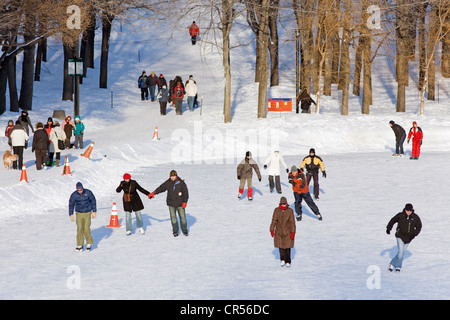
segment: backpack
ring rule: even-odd
[[[174,96],[178,98],[181,98],[183,95],[182,91],[182,87],[177,87],[175,88],[175,92]]]

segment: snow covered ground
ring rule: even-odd
[[[36,171],[32,151],[27,149],[24,156],[29,183],[19,182],[20,171],[0,169],[0,254],[0,299],[7,299],[320,299],[450,299],[448,195],[450,191],[450,123],[448,81],[440,79],[440,102],[426,102],[424,115],[418,116],[418,95],[412,84],[408,90],[407,113],[395,113],[395,83],[388,61],[375,59],[374,102],[370,115],[361,115],[358,97],[352,97],[349,117],[339,116],[339,98],[323,97],[321,114],[269,114],[267,119],[256,119],[257,85],[253,83],[253,48],[239,48],[232,52],[233,80],[233,123],[223,125],[222,108],[223,86],[221,60],[211,47],[191,46],[185,29],[168,41],[169,29],[161,27],[153,38],[151,26],[140,22],[137,34],[113,33],[110,52],[109,89],[98,89],[98,69],[90,70],[81,88],[81,116],[86,126],[85,149],[93,140],[95,144],[90,161],[80,156],[81,150],[63,151],[62,160],[68,154],[72,176],[62,176],[63,167]],[[298,222],[291,269],[280,268],[278,253],[268,232],[272,214],[279,201],[279,194],[270,194],[262,162],[278,146],[289,166],[298,165],[312,146],[324,160],[328,176],[320,179],[321,195],[317,204],[324,218],[319,222],[305,205],[303,221]],[[149,201],[143,194],[145,235],[126,236],[124,228],[108,229],[112,205],[116,201],[121,225],[125,223],[120,194],[114,192],[126,171],[150,192],[167,179],[172,168],[186,181],[190,192],[187,214],[190,236],[173,238],[164,193]],[[137,79],[142,70],[165,74],[167,81],[180,74],[184,81],[193,73],[199,87],[204,109],[177,116],[172,108],[166,117],[160,117],[158,102],[140,102]],[[72,113],[73,103],[61,101],[62,46],[55,43],[49,47],[49,57],[41,82],[36,83],[34,104],[30,116],[33,123],[46,120],[56,108]],[[91,225],[95,243],[92,252],[75,254],[76,226],[68,218],[68,199],[79,180],[97,196],[98,215]],[[412,203],[423,222],[422,233],[410,244],[401,274],[387,273],[388,262],[396,253],[395,236],[385,234],[386,223],[408,202]],[[409,161],[410,145],[405,143],[406,157],[393,159],[394,135],[387,123],[393,119],[407,130],[415,119],[425,132],[420,161]],[[253,202],[237,199],[236,166],[250,149],[264,174],[262,182],[254,180],[255,194]],[[270,97],[294,97],[292,61],[283,65],[280,86],[270,90]],[[282,179],[283,194],[293,207],[293,195],[284,173]],[[18,114],[7,112],[0,116],[0,123],[5,126],[8,120],[17,118]],[[1,129],[0,149],[5,150],[9,147]],[[160,141],[151,141],[156,125],[159,131]],[[114,95],[114,106],[110,105],[111,89]]]

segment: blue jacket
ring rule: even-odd
[[[82,194],[78,193],[78,191],[74,191],[71,195],[69,201],[69,216],[73,215],[75,208],[75,212],[85,213],[86,212],[96,212],[96,200],[94,195],[91,191],[87,189],[83,189],[83,190]]]

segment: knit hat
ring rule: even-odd
[[[177,176],[177,172],[175,170],[171,170],[170,172],[170,176]]]
[[[123,176],[123,179],[126,180],[131,179],[131,175],[129,173],[125,173]]]
[[[251,158],[252,154],[250,151],[249,151],[246,152],[246,157],[250,156]]]
[[[407,211],[413,211],[414,209],[413,210],[413,205],[409,203],[408,202],[405,206],[404,210]]]
[[[395,123],[392,119],[389,123],[389,124],[394,125]]]
[[[77,190],[82,189],[84,189],[82,183],[81,182],[77,182],[76,187]]]
[[[286,197],[282,196],[280,199],[280,204],[287,204],[287,200]]]
[[[291,167],[291,172],[299,171],[298,170],[298,169],[295,165]]]
[[[8,125],[12,124],[13,126],[14,122],[13,120],[9,120],[8,123]]]
[[[412,122],[413,126],[414,125],[418,123],[415,121]]]
[[[47,123],[48,122],[53,122],[53,121],[52,117],[48,117]]]
[[[158,75],[161,77],[163,77],[163,74]]]
[[[315,149],[313,148],[312,147],[309,151],[309,153],[314,153],[315,155]]]

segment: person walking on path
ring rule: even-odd
[[[413,121],[413,126],[410,128],[407,139],[408,145],[412,137],[412,156],[409,158],[412,160],[418,160],[420,155],[420,150],[422,145],[423,137],[423,133],[422,129],[418,126],[416,121]]]
[[[296,226],[294,214],[293,210],[288,206],[286,197],[281,197],[280,202],[278,207],[274,209],[272,220],[270,227],[270,231],[271,235],[274,239],[274,247],[279,248],[280,258],[280,266],[283,267],[283,266],[290,267],[291,263],[291,250],[294,246],[294,242],[296,231]]]
[[[169,211],[171,220],[173,236],[176,237],[179,235],[179,226],[176,214],[178,213],[180,220],[180,224],[181,230],[185,236],[188,236],[188,232],[186,216],[185,211],[189,197],[188,189],[186,183],[180,178],[175,170],[171,170],[169,179],[164,182],[149,195],[149,199],[151,199],[156,195],[163,192],[167,192],[166,204],[169,208]]]
[[[83,139],[85,127],[79,115],[75,116],[75,124],[73,132],[74,134],[75,139],[74,142],[74,148],[79,149],[77,148],[83,149]]]
[[[22,170],[23,162],[23,154],[25,147],[28,143],[29,137],[24,128],[20,124],[19,120],[17,120],[15,126],[11,129],[10,134],[11,145],[13,149],[14,154],[18,154],[18,160],[13,162],[13,169],[17,169]]]
[[[55,163],[56,167],[59,167],[60,161],[61,152],[65,150],[59,148],[60,147],[58,141],[58,140],[62,140],[65,141],[66,137],[65,133],[61,128],[58,121],[56,121],[53,128],[50,132],[49,137],[50,142],[48,158],[49,158],[49,162],[47,165],[51,167],[53,164],[53,157],[55,154]]]
[[[185,89],[181,81],[178,81],[174,87],[173,92],[173,99],[175,102],[175,106],[177,116],[182,114],[182,104],[185,93]]]
[[[266,160],[264,164],[264,169],[268,169],[269,179],[269,184],[270,192],[273,192],[275,186],[277,191],[280,195],[282,193],[280,179],[280,162],[284,167],[287,174],[289,171],[283,157],[277,148]],[[273,182],[275,178],[275,183]]]
[[[136,220],[136,228],[141,234],[145,233],[143,226],[143,221],[141,212],[144,208],[143,204],[137,192],[137,190],[149,197],[150,192],[141,187],[135,180],[131,180],[131,175],[126,172],[123,176],[123,181],[121,181],[119,186],[116,188],[116,192],[119,193],[123,190],[123,207],[126,214],[126,234],[130,235],[132,231],[132,212],[135,212]]]
[[[297,214],[297,221],[302,221],[302,200],[306,200],[305,201],[309,207],[318,218],[321,222],[322,218],[318,208],[314,202],[309,192],[309,189],[306,177],[302,170],[300,170],[296,166],[292,166],[288,178],[293,190],[295,201],[295,210]]]
[[[166,115],[166,113],[168,98],[169,92],[166,86],[167,85],[163,85],[161,89],[160,94],[161,96],[158,98],[160,106],[160,114],[162,115]]]
[[[191,37],[192,46],[193,45],[195,45],[197,40],[197,37],[199,33],[199,28],[195,21],[193,21],[189,28],[189,33]]]
[[[81,252],[83,248],[85,239],[86,239],[86,250],[90,251],[93,244],[93,239],[91,233],[91,218],[95,219],[97,210],[96,203],[96,199],[93,193],[88,189],[85,190],[81,182],[77,182],[76,189],[71,195],[69,199],[69,215],[71,222],[75,221],[74,212],[76,216],[77,233],[76,240],[77,244],[76,251]]]
[[[394,132],[396,140],[396,148],[395,152],[392,156],[398,156],[402,157],[404,156],[404,152],[403,145],[406,138],[406,133],[404,129],[399,125],[397,124],[392,120],[388,123]]]
[[[261,176],[259,168],[256,162],[252,159],[252,155],[250,151],[247,151],[244,159],[240,163],[237,168],[237,179],[240,180],[238,198],[241,199],[246,183],[247,183],[248,192],[247,195],[249,201],[253,201],[253,190],[252,181],[253,169],[256,173],[260,182],[261,180]]]
[[[194,80],[192,75],[190,75],[189,78],[190,79],[186,82],[185,89],[187,97],[187,103],[188,107],[191,112],[194,110],[194,102],[198,91],[196,81]]]
[[[318,173],[320,168],[323,178],[326,178],[326,173],[324,165],[322,158],[315,154],[315,148],[310,148],[309,155],[304,158],[299,168],[303,170],[306,168],[307,172],[306,175],[308,186],[312,178],[314,181],[313,193],[316,200],[320,199],[319,198],[319,190],[320,192],[319,183],[319,178]]]
[[[156,75],[155,72],[151,72],[151,75],[147,77],[147,84],[149,89],[150,97],[152,102],[155,101],[155,98],[158,92],[156,92],[157,87],[159,92],[159,83],[160,83],[159,79]]]
[[[147,80],[147,76],[145,71],[142,71],[142,73],[140,77],[139,75],[138,82],[138,88],[142,89],[141,90],[141,101],[148,100],[149,93]]]
[[[21,114],[18,118],[18,120],[20,124],[28,135],[30,135],[29,132],[29,126],[31,129],[33,134],[35,132],[27,111],[26,110],[22,110]]]
[[[46,165],[47,156],[47,152],[49,145],[49,138],[47,132],[43,128],[44,126],[42,122],[38,122],[36,125],[36,130],[33,137],[32,150],[35,154],[36,162],[36,169],[41,171],[42,167]]]
[[[397,241],[398,252],[396,256],[391,260],[389,267],[389,271],[391,272],[395,269],[398,274],[402,267],[403,258],[408,246],[414,238],[418,236],[421,231],[422,225],[421,221],[419,217],[414,211],[413,205],[409,203],[404,206],[403,211],[394,216],[389,222],[386,228],[386,233],[389,235],[395,223],[397,223],[396,233],[395,234]]]
[[[66,137],[65,142],[66,149],[70,149],[71,147],[70,138],[71,140],[73,129],[74,131],[75,125],[70,115],[67,115],[62,125],[62,128],[65,133]]]

